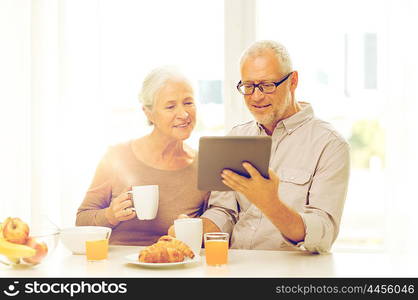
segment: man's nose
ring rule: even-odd
[[[251,96],[252,100],[257,101],[263,100],[265,95],[264,94],[260,89],[260,87],[258,86],[256,87],[255,88],[253,94]]]

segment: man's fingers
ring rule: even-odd
[[[173,237],[175,237],[175,230],[174,225],[172,225],[169,227],[168,234],[169,235]]]
[[[184,214],[179,214],[181,215],[178,215],[177,219],[181,219],[190,218],[188,215]]]
[[[222,182],[226,185],[232,189],[236,191],[242,192],[245,187],[245,186],[231,178],[232,177],[224,177],[223,175],[222,180]]]
[[[224,180],[230,184],[235,185],[244,186],[244,184],[248,179],[229,170],[223,170],[223,172],[221,174],[222,179]]]
[[[229,182],[223,179],[222,182],[223,183],[227,186],[236,191],[237,191],[237,189],[236,185],[232,184]]]
[[[256,178],[261,176],[257,169],[253,167],[250,163],[246,162],[245,161],[242,165],[250,175],[252,179],[253,178]]]
[[[269,167],[268,172],[270,180],[274,181],[278,181],[279,179],[275,172],[270,168]]]

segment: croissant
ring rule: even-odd
[[[174,248],[166,247],[160,244],[155,244],[142,250],[139,255],[139,261],[146,263],[167,263],[180,262],[184,260],[184,254],[179,250]]]
[[[164,235],[159,238],[158,243],[164,242],[169,244],[168,245],[168,246],[180,250],[183,254],[183,255],[187,257],[194,258],[195,255],[188,245],[187,245],[183,242],[168,235]]]

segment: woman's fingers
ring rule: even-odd
[[[127,208],[123,210],[123,214],[120,218],[120,221],[124,221],[132,219],[136,217],[136,212],[131,208]]]
[[[119,203],[119,209],[124,209],[129,208],[133,206],[133,204],[132,200],[128,199],[127,200],[123,200],[125,201]]]
[[[133,214],[136,215],[135,211],[130,207],[125,207],[127,208],[122,208],[118,210],[115,214],[115,217],[120,221],[126,220],[127,218],[129,219]]]
[[[120,216],[124,216],[128,213],[127,212],[131,213],[133,210],[131,209],[133,205],[133,204],[132,200],[129,199],[125,199],[125,200],[115,203],[114,202],[113,209],[116,217]]]
[[[119,221],[122,221],[131,219],[135,217],[137,215],[132,207],[133,205],[132,196],[129,192],[132,188],[130,185],[123,190],[119,196],[113,199],[111,205],[111,209],[115,218]]]

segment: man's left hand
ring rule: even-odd
[[[279,179],[272,169],[269,169],[269,179],[264,178],[250,163],[244,161],[243,166],[249,174],[251,178],[248,178],[241,176],[230,170],[224,169],[221,175],[223,183],[234,190],[241,193],[246,196],[248,200],[258,207],[261,210],[268,209],[272,201],[276,201],[278,197]]]

